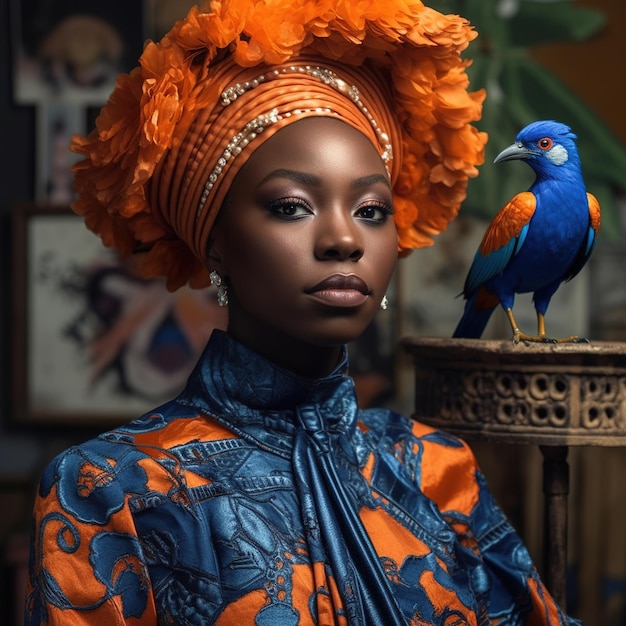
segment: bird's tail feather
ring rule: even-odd
[[[464,312],[452,336],[455,338],[480,338],[496,306],[485,308],[476,309],[476,300],[477,296],[475,293],[466,303]]]

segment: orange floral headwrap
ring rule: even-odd
[[[205,260],[210,230],[233,179],[254,149],[283,126],[308,116],[336,116],[368,136],[388,168],[392,185],[400,254],[425,245],[455,217],[465,196],[468,178],[477,175],[476,166],[482,163],[486,136],[470,124],[480,118],[484,92],[468,93],[467,63],[459,56],[476,34],[462,17],[444,15],[413,0],[226,0],[212,3],[205,11],[195,6],[159,43],[148,42],[140,59],[140,66],[118,78],[115,90],[96,121],[96,129],[86,138],[75,136],[71,148],[86,157],[74,166],[77,199],[72,206],[106,245],[117,248],[123,257],[142,250],[142,273],[147,277],[164,275],[171,290],[188,282],[195,288],[209,284]]]

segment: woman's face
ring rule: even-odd
[[[385,293],[397,260],[397,235],[392,214],[392,194],[384,165],[377,151],[365,136],[343,122],[329,118],[307,118],[283,128],[256,150],[235,178],[213,233],[213,243],[209,252],[209,264],[226,279],[229,291],[229,332],[254,349],[271,358],[281,350],[339,346],[358,337],[372,320]]]

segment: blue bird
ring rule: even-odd
[[[595,246],[600,224],[600,208],[597,199],[587,191],[583,180],[579,155],[575,143],[576,136],[567,125],[554,121],[538,121],[530,124],[520,131],[514,144],[506,148],[495,158],[494,163],[518,159],[525,161],[537,175],[529,190],[515,195],[495,216],[487,229],[467,275],[462,294],[466,300],[465,311],[454,332],[453,337],[477,338],[481,336],[494,309],[500,304],[506,313],[512,329],[514,341],[554,342],[579,341],[576,336],[554,339],[546,337],[545,316],[552,297],[562,282],[571,280],[586,264]],[[527,335],[520,331],[513,314],[515,294],[532,292],[537,317],[537,336]]]

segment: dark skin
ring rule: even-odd
[[[392,193],[383,161],[367,137],[340,120],[320,117],[303,119],[280,130],[252,154],[235,178],[213,233],[208,265],[226,279],[229,291],[229,331],[235,338],[280,366],[306,377],[325,376],[337,365],[344,344],[357,338],[369,324],[380,307],[397,261],[397,235],[392,213]]]

